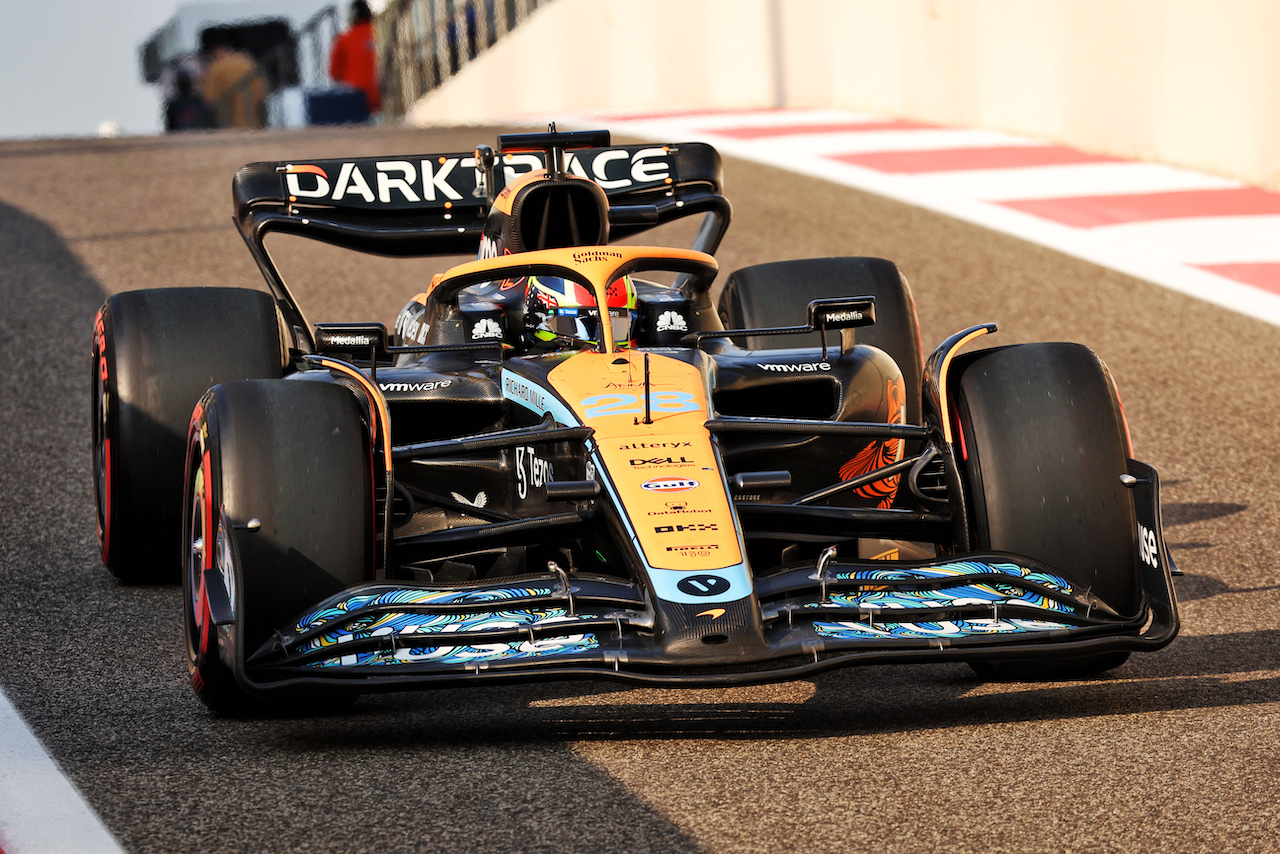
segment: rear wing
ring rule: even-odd
[[[677,219],[699,213],[706,215],[691,248],[713,255],[726,232],[732,211],[722,193],[722,167],[719,152],[705,143],[610,145],[607,131],[542,135],[513,135],[500,138],[499,153],[484,145],[471,152],[398,156],[253,163],[240,168],[232,181],[236,224],[275,296],[299,352],[312,352],[314,344],[309,326],[263,244],[267,233],[292,234],[359,251],[401,257],[477,254],[492,200],[509,183],[526,172],[545,167],[549,153],[529,144],[555,140],[564,153],[564,171],[598,182],[610,200],[610,239],[621,239]]]
[[[236,219],[246,239],[256,242],[268,232],[285,232],[377,254],[420,256],[476,253],[492,197],[520,175],[545,166],[545,154],[534,150],[493,154],[492,186],[487,182],[481,149],[473,152],[248,164],[237,171],[232,185]],[[719,153],[703,142],[674,145],[635,145],[596,147],[566,151],[565,171],[595,181],[604,189],[615,212],[611,219],[611,233],[622,239],[667,221],[702,212],[719,212],[728,224],[728,205],[721,195],[722,171]]]

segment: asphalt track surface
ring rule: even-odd
[[[1118,378],[1138,455],[1162,471],[1168,542],[1181,569],[1182,635],[1163,652],[1138,656],[1105,678],[1059,683],[983,683],[961,664],[867,667],[777,686],[695,691],[632,689],[601,683],[532,684],[365,697],[343,715],[252,721],[219,719],[206,713],[185,684],[178,587],[123,587],[101,567],[96,551],[89,455],[89,334],[93,313],[108,292],[161,285],[257,285],[262,281],[230,223],[229,176],[251,160],[464,150],[494,139],[495,130],[368,130],[0,144],[0,563],[0,687],[127,850],[396,851],[888,851],[1274,850],[1280,837],[1280,584],[1275,545],[1279,531],[1280,329],[968,224],[762,166],[728,160],[725,183],[737,216],[719,257],[725,271],[755,262],[827,255],[875,255],[896,260],[913,283],[926,347],[969,323],[997,321],[996,343],[1073,339],[1095,348]],[[391,319],[429,272],[392,262],[284,246],[282,266],[313,321]]]

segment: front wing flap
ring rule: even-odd
[[[324,687],[362,691],[488,679],[612,678],[641,684],[728,685],[786,681],[838,667],[860,664],[1076,657],[1116,650],[1155,650],[1169,643],[1179,631],[1172,562],[1161,533],[1157,476],[1153,468],[1130,460],[1129,471],[1139,527],[1135,537],[1135,560],[1142,571],[1143,605],[1138,615],[1120,615],[1046,566],[1018,555],[988,552],[918,562],[832,561],[821,571],[813,565],[783,567],[756,579],[754,595],[762,617],[763,645],[747,656],[739,648],[717,660],[711,647],[692,657],[665,649],[648,593],[635,583],[595,576],[533,576],[451,586],[389,582],[360,585],[320,603],[235,667],[242,686],[256,693]]]

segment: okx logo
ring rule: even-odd
[[[682,578],[676,585],[679,590],[688,595],[703,597],[720,595],[727,592],[731,586],[731,582],[724,577],[707,574],[700,574]]]

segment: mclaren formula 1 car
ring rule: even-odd
[[[1103,671],[1173,640],[1179,625],[1153,467],[1132,459],[1124,415],[1110,372],[1088,348],[1063,342],[960,351],[996,326],[963,328],[923,356],[909,285],[890,261],[856,257],[777,262],[737,270],[718,286],[714,253],[730,222],[718,154],[706,144],[612,146],[608,133],[547,131],[462,153],[245,165],[233,179],[236,222],[269,287],[147,290],[113,295],[97,314],[93,339],[94,464],[102,560],[123,581],[181,580],[190,682],[213,710],[246,710],[277,695],[371,691],[508,679],[606,678],[651,685],[708,686],[789,680],[861,663],[960,661],[982,671],[1049,675]],[[438,276],[400,312],[394,331],[370,322],[309,325],[263,244],[269,233],[300,235],[351,249],[394,256],[478,255]],[[691,250],[612,242],[689,214],[702,217]]]

